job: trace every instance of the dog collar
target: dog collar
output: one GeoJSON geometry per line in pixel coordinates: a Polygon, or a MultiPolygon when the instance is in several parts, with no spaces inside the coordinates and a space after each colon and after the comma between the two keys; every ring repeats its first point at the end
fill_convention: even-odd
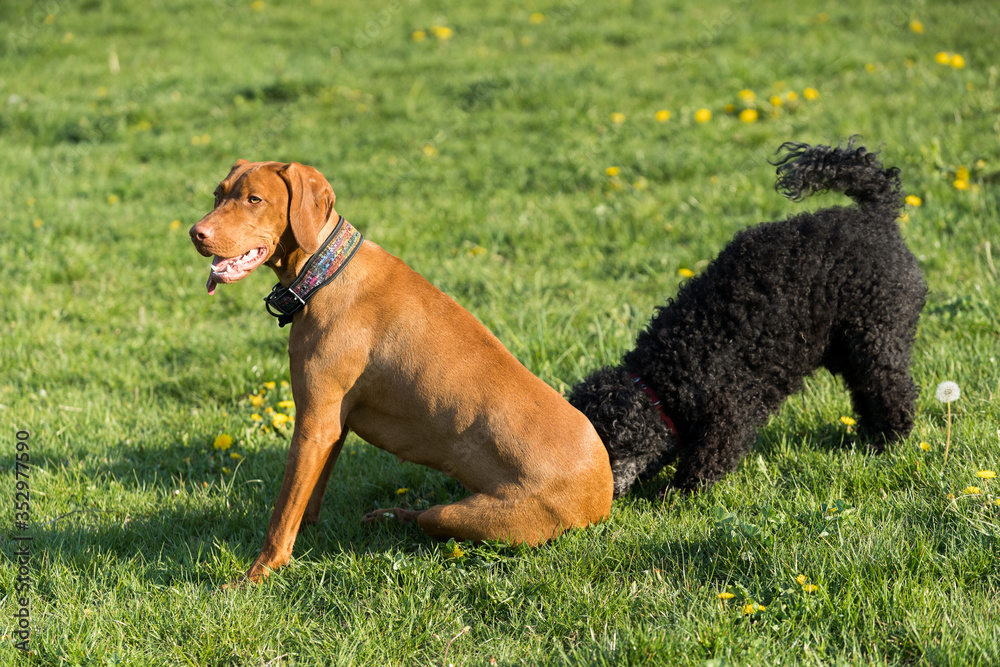
{"type": "Polygon", "coordinates": [[[668,428],[679,441],[679,433],[673,421],[664,411],[661,401],[653,389],[637,374],[630,374],[633,380],[633,383],[651,399],[653,405],[659,414],[661,419],[668,428]]]}
{"type": "Polygon", "coordinates": [[[293,315],[305,305],[307,299],[342,272],[359,248],[364,236],[340,215],[337,225],[316,253],[311,256],[290,287],[285,288],[279,283],[274,286],[271,292],[264,300],[268,313],[277,318],[280,328],[292,322],[293,315]]]}

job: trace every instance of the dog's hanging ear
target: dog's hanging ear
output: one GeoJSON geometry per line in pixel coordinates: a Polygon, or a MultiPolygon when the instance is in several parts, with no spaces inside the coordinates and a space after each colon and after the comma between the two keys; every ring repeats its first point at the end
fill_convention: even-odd
{"type": "Polygon", "coordinates": [[[319,237],[320,232],[333,210],[335,199],[335,195],[331,186],[325,177],[315,168],[297,163],[290,163],[278,169],[278,175],[285,181],[288,191],[288,219],[294,236],[299,246],[307,253],[315,253],[323,240],[319,237]]]}

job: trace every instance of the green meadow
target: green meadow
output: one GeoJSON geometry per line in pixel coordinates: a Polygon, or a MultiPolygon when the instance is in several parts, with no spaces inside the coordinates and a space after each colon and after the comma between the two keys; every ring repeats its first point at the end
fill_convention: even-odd
{"type": "Polygon", "coordinates": [[[0,532],[0,663],[43,665],[764,665],[773,664],[1000,665],[1000,481],[986,471],[1000,471],[1000,95],[1000,5],[986,0],[841,2],[589,0],[501,2],[161,0],[6,0],[0,4],[0,532]],[[627,350],[652,313],[741,228],[847,200],[830,194],[793,204],[775,193],[769,158],[785,140],[835,144],[855,133],[900,171],[911,199],[900,225],[930,285],[912,359],[920,394],[915,432],[882,457],[856,443],[849,398],[839,380],[821,371],[767,423],[740,469],[702,495],[662,497],[671,468],[613,505],[609,521],[534,549],[432,540],[413,525],[361,525],[360,516],[378,506],[422,507],[463,497],[463,488],[440,473],[401,461],[351,436],[332,476],[319,526],[302,529],[291,565],[258,586],[222,592],[256,558],[281,480],[291,430],[287,363],[286,336],[261,303],[276,278],[267,269],[207,296],[208,261],[193,250],[186,230],[212,208],[212,191],[237,159],[299,161],[320,168],[337,192],[337,209],[372,240],[404,260],[479,318],[528,368],[560,391],[627,350]],[[24,531],[15,525],[17,431],[28,431],[30,518],[24,531]],[[29,601],[29,653],[15,648],[23,596],[29,601]],[[26,593],[18,593],[18,552],[31,536],[26,593]],[[962,397],[946,406],[934,396],[940,382],[956,381],[962,397]]]}

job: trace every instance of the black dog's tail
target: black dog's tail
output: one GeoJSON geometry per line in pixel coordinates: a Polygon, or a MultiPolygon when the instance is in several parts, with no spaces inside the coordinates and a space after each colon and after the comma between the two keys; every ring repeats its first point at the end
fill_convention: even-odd
{"type": "Polygon", "coordinates": [[[877,153],[872,153],[862,146],[854,146],[855,137],[851,137],[845,146],[831,147],[822,145],[812,146],[803,143],[785,142],[778,150],[772,164],[777,166],[776,190],[794,201],[800,201],[812,194],[829,190],[842,192],[861,206],[873,209],[892,220],[896,218],[903,207],[904,197],[897,167],[886,169],[877,158],[877,153]]]}

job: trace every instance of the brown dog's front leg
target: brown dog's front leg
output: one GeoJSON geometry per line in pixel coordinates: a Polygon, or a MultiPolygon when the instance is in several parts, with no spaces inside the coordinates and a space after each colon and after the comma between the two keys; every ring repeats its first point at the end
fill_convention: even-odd
{"type": "Polygon", "coordinates": [[[303,519],[303,523],[308,523],[314,525],[318,523],[322,502],[328,481],[337,460],[344,444],[348,432],[345,428],[336,442],[325,464],[322,472],[313,490],[306,508],[303,519]]]}
{"type": "Polygon", "coordinates": [[[296,424],[289,451],[281,489],[270,521],[261,552],[243,579],[257,583],[272,571],[284,565],[289,561],[301,521],[307,505],[328,462],[332,470],[333,451],[342,441],[342,429],[339,423],[330,424],[325,428],[309,427],[300,422],[296,424]]]}

